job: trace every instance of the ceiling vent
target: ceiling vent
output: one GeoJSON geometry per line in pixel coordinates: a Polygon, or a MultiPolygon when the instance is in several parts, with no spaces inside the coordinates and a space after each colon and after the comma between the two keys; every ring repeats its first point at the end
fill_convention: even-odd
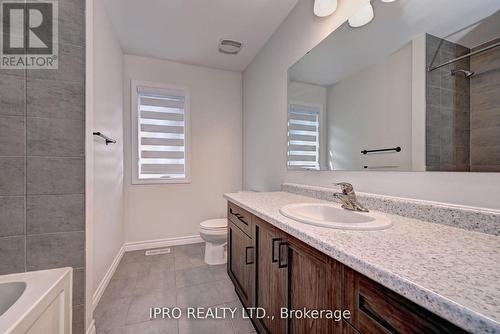
{"type": "Polygon", "coordinates": [[[229,54],[234,55],[239,53],[242,47],[242,43],[237,41],[231,40],[225,40],[225,39],[220,41],[219,48],[219,52],[226,54],[229,54]]]}

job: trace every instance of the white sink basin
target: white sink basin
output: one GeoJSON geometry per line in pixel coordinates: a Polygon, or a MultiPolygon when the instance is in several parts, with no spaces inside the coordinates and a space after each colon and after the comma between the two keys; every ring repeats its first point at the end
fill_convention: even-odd
{"type": "Polygon", "coordinates": [[[393,225],[388,218],[383,214],[376,212],[356,212],[346,210],[335,204],[317,203],[299,203],[297,204],[291,204],[283,206],[280,210],[281,214],[287,217],[302,223],[331,228],[349,230],[379,230],[388,228],[393,225]]]}

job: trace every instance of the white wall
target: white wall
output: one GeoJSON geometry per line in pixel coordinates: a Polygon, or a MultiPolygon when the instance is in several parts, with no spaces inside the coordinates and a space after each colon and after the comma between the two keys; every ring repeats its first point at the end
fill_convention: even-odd
{"type": "Polygon", "coordinates": [[[93,131],[100,131],[118,141],[116,144],[106,146],[101,138],[94,137],[94,145],[93,222],[94,229],[93,236],[93,248],[94,256],[93,281],[87,284],[93,284],[93,294],[97,288],[123,244],[124,231],[123,216],[123,86],[123,57],[121,48],[111,26],[105,10],[102,1],[94,1],[94,32],[93,36],[94,50],[93,60],[94,64],[93,80],[94,90],[93,131]]]}
{"type": "Polygon", "coordinates": [[[312,84],[290,81],[288,88],[288,98],[290,102],[300,102],[314,104],[319,104],[326,108],[326,96],[327,92],[326,87],[321,86],[312,84]]]}
{"type": "Polygon", "coordinates": [[[151,58],[125,55],[124,96],[125,162],[125,194],[126,198],[125,217],[125,241],[140,241],[198,235],[198,226],[203,219],[225,217],[225,202],[222,196],[224,192],[240,191],[242,184],[242,99],[241,73],[207,68],[151,58]],[[131,160],[130,107],[130,79],[189,87],[190,94],[191,120],[190,126],[191,138],[191,184],[131,185],[131,160]]]}
{"type": "Polygon", "coordinates": [[[361,170],[365,165],[371,168],[379,168],[386,167],[390,170],[411,170],[412,163],[412,47],[410,43],[380,63],[363,70],[333,85],[328,87],[328,153],[330,170],[361,170]],[[398,153],[389,153],[361,155],[360,151],[368,149],[386,148],[400,146],[403,150],[398,153]]]}
{"type": "Polygon", "coordinates": [[[339,7],[335,14],[325,19],[315,18],[312,12],[313,0],[300,0],[294,9],[244,72],[243,76],[244,104],[244,150],[244,188],[255,190],[278,190],[283,181],[327,186],[335,181],[350,181],[360,191],[489,208],[500,209],[500,174],[401,172],[286,172],[286,121],[287,87],[287,69],[349,17],[363,1],[359,0],[340,0],[339,7]]]}
{"type": "Polygon", "coordinates": [[[313,0],[299,0],[296,6],[274,34],[243,73],[243,136],[243,153],[244,159],[243,170],[244,176],[243,181],[245,189],[258,190],[278,190],[285,179],[286,167],[287,69],[331,32],[344,22],[345,18],[351,15],[362,0],[345,0],[339,1],[339,5],[335,14],[323,19],[315,17],[312,12],[313,0]]]}

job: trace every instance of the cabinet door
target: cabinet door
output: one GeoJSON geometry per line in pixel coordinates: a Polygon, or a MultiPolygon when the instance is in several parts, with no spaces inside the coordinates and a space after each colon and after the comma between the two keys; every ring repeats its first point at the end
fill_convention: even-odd
{"type": "Polygon", "coordinates": [[[251,307],[253,300],[252,301],[253,290],[255,259],[255,250],[252,239],[247,235],[233,223],[229,220],[228,225],[228,273],[234,284],[237,292],[245,307],[251,307]]]}
{"type": "Polygon", "coordinates": [[[261,333],[283,334],[287,332],[287,319],[281,319],[280,312],[282,307],[287,307],[288,303],[287,296],[287,268],[282,265],[286,260],[285,255],[280,253],[280,249],[283,250],[286,242],[286,234],[259,219],[255,219],[255,231],[257,247],[257,273],[256,296],[256,306],[265,308],[267,317],[258,320],[257,325],[261,333]]]}
{"type": "MultiPolygon", "coordinates": [[[[341,275],[335,275],[335,263],[330,263],[329,258],[325,255],[298,241],[290,241],[288,244],[288,255],[289,303],[290,310],[334,310],[335,306],[334,293],[339,294],[334,287],[332,283],[333,277],[341,275]]],[[[307,333],[316,334],[341,333],[341,322],[336,322],[331,319],[324,318],[320,319],[298,318],[293,317],[289,319],[289,332],[294,334],[307,333]]]]}
{"type": "Polygon", "coordinates": [[[465,334],[466,332],[434,314],[377,283],[345,266],[344,271],[344,308],[348,309],[352,312],[352,317],[349,321],[361,334],[391,334],[395,333],[410,334],[417,334],[421,333],[432,334],[465,334]]]}
{"type": "Polygon", "coordinates": [[[347,322],[346,321],[342,321],[342,334],[361,334],[358,331],[347,322]]]}

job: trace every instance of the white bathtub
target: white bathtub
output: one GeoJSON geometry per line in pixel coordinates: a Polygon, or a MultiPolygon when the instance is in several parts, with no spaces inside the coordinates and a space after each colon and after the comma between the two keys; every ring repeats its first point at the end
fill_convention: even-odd
{"type": "Polygon", "coordinates": [[[72,268],[60,268],[48,270],[37,271],[0,276],[0,334],[43,334],[47,333],[54,334],[71,334],[72,277],[72,268]]]}

